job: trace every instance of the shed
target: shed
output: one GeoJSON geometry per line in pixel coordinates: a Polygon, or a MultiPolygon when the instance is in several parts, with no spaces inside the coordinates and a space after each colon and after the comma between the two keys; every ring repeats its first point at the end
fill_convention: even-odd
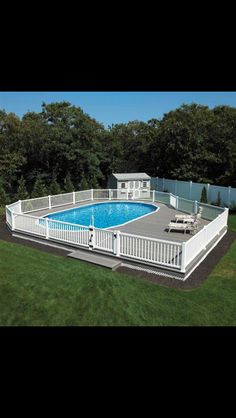
{"type": "Polygon", "coordinates": [[[113,173],[109,176],[108,183],[108,187],[111,189],[118,189],[118,198],[125,198],[128,194],[129,198],[138,198],[140,197],[145,198],[150,197],[150,185],[151,177],[145,173],[113,173]]]}

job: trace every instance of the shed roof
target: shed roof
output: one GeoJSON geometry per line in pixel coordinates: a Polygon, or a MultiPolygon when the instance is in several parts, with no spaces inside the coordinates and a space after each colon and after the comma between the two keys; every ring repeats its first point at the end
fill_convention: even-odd
{"type": "Polygon", "coordinates": [[[112,173],[114,177],[118,180],[143,180],[150,179],[152,178],[145,173],[112,173]]]}

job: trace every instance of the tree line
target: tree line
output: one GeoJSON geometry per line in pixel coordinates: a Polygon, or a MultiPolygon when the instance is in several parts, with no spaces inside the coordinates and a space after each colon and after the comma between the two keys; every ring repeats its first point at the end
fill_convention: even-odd
{"type": "Polygon", "coordinates": [[[124,124],[115,124],[107,128],[84,112],[81,108],[74,106],[68,102],[42,104],[41,112],[28,112],[21,119],[15,114],[0,110],[0,204],[4,205],[15,199],[21,199],[82,189],[106,187],[109,174],[113,172],[145,172],[152,176],[155,176],[236,187],[236,108],[228,106],[218,106],[212,109],[198,104],[184,105],[167,113],[160,119],[153,118],[147,122],[134,121],[124,124]]]}

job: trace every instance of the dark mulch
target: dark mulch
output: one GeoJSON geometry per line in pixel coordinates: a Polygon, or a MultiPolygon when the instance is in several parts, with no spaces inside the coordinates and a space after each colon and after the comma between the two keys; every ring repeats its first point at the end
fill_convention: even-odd
{"type": "Polygon", "coordinates": [[[201,285],[206,279],[220,259],[227,251],[236,238],[236,232],[227,232],[226,234],[218,244],[209,254],[206,258],[194,271],[186,280],[185,282],[179,280],[144,272],[145,271],[134,270],[124,267],[119,267],[116,271],[137,277],[142,278],[147,280],[164,286],[173,288],[178,289],[189,290],[197,288],[201,286],[201,285]]]}
{"type": "MultiPolygon", "coordinates": [[[[200,287],[201,285],[206,279],[220,259],[227,251],[236,238],[236,232],[227,232],[227,233],[215,248],[210,253],[206,258],[188,278],[185,282],[176,279],[160,276],[142,271],[134,270],[124,267],[120,267],[115,271],[136,277],[139,277],[158,284],[177,289],[189,290],[200,287]]],[[[14,243],[37,249],[42,251],[60,256],[67,256],[71,251],[63,250],[46,245],[18,238],[12,236],[5,223],[5,220],[0,220],[0,239],[5,241],[14,243]]]]}
{"type": "Polygon", "coordinates": [[[0,220],[0,240],[4,240],[5,241],[22,245],[32,248],[33,248],[49,253],[60,256],[65,256],[70,253],[72,251],[60,249],[46,245],[23,239],[19,238],[13,237],[11,233],[8,229],[6,225],[4,220],[0,220]]]}

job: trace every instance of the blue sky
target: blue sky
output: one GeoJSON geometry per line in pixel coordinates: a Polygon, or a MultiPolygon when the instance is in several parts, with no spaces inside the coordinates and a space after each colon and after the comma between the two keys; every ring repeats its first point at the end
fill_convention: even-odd
{"type": "Polygon", "coordinates": [[[163,114],[178,107],[182,104],[195,102],[200,104],[207,105],[211,108],[217,105],[228,105],[236,107],[236,92],[0,92],[0,109],[4,109],[8,112],[14,112],[20,117],[28,111],[33,111],[37,112],[41,111],[41,105],[43,101],[47,103],[58,101],[68,101],[74,105],[81,107],[87,113],[106,126],[116,123],[125,123],[132,120],[138,120],[147,121],[152,118],[161,118],[163,114]]]}

